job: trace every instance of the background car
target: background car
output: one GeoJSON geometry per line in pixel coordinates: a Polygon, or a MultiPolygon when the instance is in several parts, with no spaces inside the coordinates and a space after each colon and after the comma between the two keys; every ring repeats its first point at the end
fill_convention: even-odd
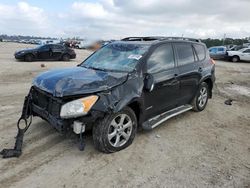
{"type": "Polygon", "coordinates": [[[76,58],[76,54],[73,49],[69,48],[66,46],[59,44],[47,44],[39,46],[38,46],[34,48],[21,50],[16,52],[15,53],[14,55],[16,59],[30,62],[34,60],[59,60],[68,61],[71,59],[72,59],[76,58]]]}
{"type": "Polygon", "coordinates": [[[227,59],[228,59],[234,62],[237,62],[241,60],[246,61],[250,61],[250,48],[245,48],[241,49],[237,51],[227,51],[227,59]]]}
{"type": "Polygon", "coordinates": [[[215,47],[210,47],[209,50],[210,57],[214,59],[224,59],[226,55],[227,49],[225,46],[213,46],[215,47]]]}

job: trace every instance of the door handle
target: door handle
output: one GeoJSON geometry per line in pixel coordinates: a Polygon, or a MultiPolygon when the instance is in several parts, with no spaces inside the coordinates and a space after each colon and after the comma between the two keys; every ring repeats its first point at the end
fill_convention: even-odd
{"type": "Polygon", "coordinates": [[[203,70],[202,67],[199,67],[198,70],[200,72],[204,71],[203,70]]]}

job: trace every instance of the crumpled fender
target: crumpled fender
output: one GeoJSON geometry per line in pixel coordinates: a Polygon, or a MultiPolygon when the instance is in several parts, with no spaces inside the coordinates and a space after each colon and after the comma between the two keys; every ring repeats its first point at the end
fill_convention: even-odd
{"type": "Polygon", "coordinates": [[[93,106],[93,110],[96,110],[106,112],[111,112],[116,113],[129,104],[133,101],[137,101],[141,98],[144,85],[144,81],[142,73],[136,73],[128,74],[128,78],[126,82],[116,87],[115,87],[108,91],[105,91],[98,93],[99,99],[97,103],[93,106]]]}

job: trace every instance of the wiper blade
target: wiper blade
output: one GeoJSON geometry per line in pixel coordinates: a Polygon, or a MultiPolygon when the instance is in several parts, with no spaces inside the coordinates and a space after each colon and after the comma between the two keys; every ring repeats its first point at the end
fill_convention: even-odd
{"type": "Polygon", "coordinates": [[[94,67],[88,66],[83,65],[84,69],[85,68],[96,70],[105,71],[109,71],[109,70],[101,68],[94,67]]]}

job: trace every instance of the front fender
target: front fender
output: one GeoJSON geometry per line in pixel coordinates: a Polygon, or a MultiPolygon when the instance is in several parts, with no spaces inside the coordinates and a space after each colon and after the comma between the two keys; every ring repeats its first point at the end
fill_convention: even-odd
{"type": "Polygon", "coordinates": [[[111,112],[115,113],[119,111],[130,104],[131,103],[135,101],[139,101],[141,104],[141,97],[144,84],[142,75],[134,74],[133,75],[129,75],[129,77],[126,82],[120,85],[115,87],[108,91],[105,91],[98,93],[99,99],[95,105],[94,104],[93,109],[100,111],[107,112],[111,112]]]}

